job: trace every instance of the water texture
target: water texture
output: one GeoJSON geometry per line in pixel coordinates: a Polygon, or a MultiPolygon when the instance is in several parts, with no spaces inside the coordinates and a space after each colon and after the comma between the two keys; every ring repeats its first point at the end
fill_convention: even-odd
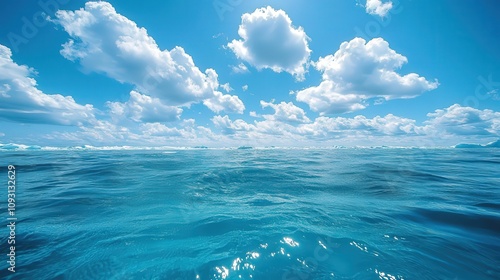
{"type": "MultiPolygon", "coordinates": [[[[155,151],[0,151],[0,173],[7,186],[7,164],[16,165],[17,186],[16,273],[7,272],[7,227],[1,232],[1,278],[6,279],[365,279],[500,279],[500,151],[493,149],[373,149],[290,150],[276,149],[155,151]]],[[[0,217],[7,224],[7,187],[1,197],[0,217]]]]}

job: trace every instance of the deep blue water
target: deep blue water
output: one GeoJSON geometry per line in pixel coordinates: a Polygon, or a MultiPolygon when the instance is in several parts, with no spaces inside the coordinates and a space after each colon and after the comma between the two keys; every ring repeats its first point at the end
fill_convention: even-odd
{"type": "MultiPolygon", "coordinates": [[[[153,151],[38,151],[0,152],[0,174],[7,185],[7,164],[15,164],[17,180],[16,274],[7,271],[7,228],[1,231],[0,277],[7,279],[394,279],[500,279],[500,151],[493,149],[347,149],[325,150],[182,150],[171,152],[153,151]]],[[[0,218],[6,224],[7,212],[6,207],[7,187],[1,190],[0,218]]]]}

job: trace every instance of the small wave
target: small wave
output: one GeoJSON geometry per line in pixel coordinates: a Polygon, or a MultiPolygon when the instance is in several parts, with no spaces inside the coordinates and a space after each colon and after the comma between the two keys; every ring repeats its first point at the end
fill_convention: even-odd
{"type": "Polygon", "coordinates": [[[429,222],[437,224],[459,227],[468,231],[473,229],[478,230],[484,230],[493,232],[500,235],[500,216],[495,216],[475,213],[459,212],[420,208],[414,208],[410,219],[423,220],[425,222],[429,222]]]}

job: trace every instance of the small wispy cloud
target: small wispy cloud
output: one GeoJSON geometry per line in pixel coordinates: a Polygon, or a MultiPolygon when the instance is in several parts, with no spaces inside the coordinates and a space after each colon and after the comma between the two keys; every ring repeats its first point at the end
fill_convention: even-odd
{"type": "Polygon", "coordinates": [[[372,15],[377,15],[381,17],[385,17],[390,10],[391,10],[393,6],[392,1],[383,2],[380,0],[367,0],[366,2],[365,9],[366,7],[366,12],[372,15]]]}
{"type": "Polygon", "coordinates": [[[241,74],[248,73],[249,71],[246,65],[242,63],[239,64],[235,66],[231,66],[231,69],[233,73],[241,74]]]}
{"type": "Polygon", "coordinates": [[[226,91],[228,93],[234,89],[232,88],[231,87],[229,83],[226,83],[219,86],[226,91]]]}

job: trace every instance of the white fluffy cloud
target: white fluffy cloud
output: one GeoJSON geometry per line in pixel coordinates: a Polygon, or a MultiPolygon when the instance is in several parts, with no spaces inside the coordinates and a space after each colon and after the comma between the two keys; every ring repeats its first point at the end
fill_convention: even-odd
{"type": "Polygon", "coordinates": [[[218,128],[220,128],[223,133],[226,134],[234,134],[237,132],[248,132],[255,129],[254,125],[249,124],[243,120],[239,119],[232,121],[227,115],[225,116],[214,116],[212,119],[213,124],[218,128]]]}
{"type": "Polygon", "coordinates": [[[363,96],[351,93],[341,93],[337,90],[337,86],[333,81],[327,80],[323,80],[318,87],[311,87],[297,92],[297,96],[296,97],[297,101],[303,102],[308,104],[311,110],[325,114],[329,114],[350,112],[360,110],[366,108],[363,96]]]}
{"type": "Polygon", "coordinates": [[[308,46],[308,37],[301,27],[295,28],[289,16],[282,10],[276,10],[268,6],[268,7],[257,9],[251,14],[247,13],[243,14],[238,33],[241,38],[240,40],[234,40],[227,45],[236,55],[236,56],[252,65],[258,69],[269,68],[276,72],[285,71],[293,75],[299,80],[303,80],[309,58],[311,51],[308,46]]]}
{"type": "Polygon", "coordinates": [[[215,126],[215,127],[219,128],[224,135],[230,135],[234,138],[247,139],[257,138],[270,140],[278,136],[285,136],[291,139],[296,138],[297,127],[305,123],[309,123],[310,119],[306,115],[303,109],[296,106],[291,102],[282,102],[276,105],[273,101],[269,102],[261,101],[260,103],[263,109],[269,107],[273,109],[275,113],[271,114],[257,115],[255,111],[250,112],[250,116],[262,118],[265,120],[260,121],[256,121],[252,124],[240,119],[232,120],[227,116],[216,116],[211,119],[215,126]]]}
{"type": "MultiPolygon", "coordinates": [[[[184,139],[189,139],[196,138],[196,133],[193,127],[188,125],[183,125],[185,126],[180,128],[176,127],[168,127],[163,124],[159,123],[148,123],[141,125],[142,133],[143,131],[144,135],[153,136],[176,137],[184,139]]],[[[186,120],[185,123],[192,124],[192,120],[186,120]]]]}
{"type": "Polygon", "coordinates": [[[220,92],[216,91],[214,93],[214,97],[204,100],[203,103],[207,107],[214,112],[218,113],[224,111],[230,113],[237,113],[242,114],[245,109],[243,102],[235,95],[228,95],[230,94],[225,95],[220,92]]]}
{"type": "Polygon", "coordinates": [[[107,144],[118,145],[121,143],[126,143],[133,140],[137,140],[140,136],[131,132],[129,128],[119,126],[110,122],[101,120],[95,120],[91,126],[80,126],[79,130],[71,132],[54,132],[43,136],[43,138],[50,139],[55,139],[73,143],[97,146],[102,146],[102,144],[107,144]]]}
{"type": "Polygon", "coordinates": [[[36,123],[66,125],[81,125],[95,120],[94,113],[94,109],[92,105],[80,105],[70,96],[65,96],[58,94],[46,94],[37,88],[36,80],[32,77],[34,70],[24,65],[19,65],[12,60],[12,51],[7,47],[0,44],[0,118],[23,123],[36,123]]]}
{"type": "Polygon", "coordinates": [[[366,7],[366,12],[373,15],[377,15],[381,17],[385,17],[390,10],[391,10],[393,6],[391,1],[382,2],[381,0],[367,0],[366,2],[365,9],[366,7]]]}
{"type": "Polygon", "coordinates": [[[80,127],[79,131],[58,133],[57,132],[43,137],[47,139],[54,139],[68,141],[77,144],[85,144],[93,146],[118,146],[125,145],[142,146],[146,145],[157,146],[171,146],[184,147],[196,145],[203,143],[207,144],[210,141],[215,141],[212,143],[217,143],[221,135],[216,135],[208,128],[195,125],[195,120],[191,119],[187,119],[178,123],[174,126],[168,126],[157,122],[140,124],[134,127],[126,127],[115,124],[111,122],[99,120],[95,122],[93,126],[80,127]]]}
{"type": "Polygon", "coordinates": [[[212,120],[216,127],[220,129],[223,134],[237,136],[241,138],[268,138],[279,135],[297,139],[301,137],[305,137],[305,139],[322,140],[329,139],[333,137],[338,138],[355,137],[376,136],[384,136],[421,135],[425,134],[425,130],[422,126],[417,126],[415,120],[400,117],[389,114],[383,117],[379,116],[372,118],[367,118],[361,115],[350,118],[336,117],[334,118],[322,116],[310,121],[303,113],[300,108],[296,107],[292,104],[283,102],[279,104],[261,102],[263,107],[270,106],[275,109],[275,114],[271,115],[263,115],[265,120],[252,123],[248,123],[243,120],[239,119],[233,121],[227,116],[215,116],[212,120]]]}
{"type": "Polygon", "coordinates": [[[182,109],[177,107],[164,105],[160,99],[141,94],[135,91],[131,91],[129,100],[125,103],[117,102],[108,102],[107,105],[110,109],[111,117],[120,119],[126,117],[124,118],[129,118],[137,122],[166,122],[178,120],[182,112],[182,109]]]}
{"type": "Polygon", "coordinates": [[[287,102],[282,102],[278,104],[274,104],[274,102],[270,102],[260,101],[262,108],[270,107],[275,111],[273,115],[264,115],[263,117],[268,120],[274,121],[278,121],[288,123],[306,123],[310,122],[310,121],[303,109],[296,106],[291,102],[285,103],[287,102]]]}
{"type": "Polygon", "coordinates": [[[495,112],[491,110],[481,110],[469,107],[463,107],[458,104],[455,104],[447,108],[435,110],[436,111],[428,114],[429,120],[425,122],[427,129],[437,134],[441,134],[445,133],[455,135],[492,136],[500,136],[500,112],[495,112]]]}
{"type": "Polygon", "coordinates": [[[414,135],[422,133],[422,129],[415,124],[415,120],[400,117],[389,114],[384,117],[377,116],[371,119],[361,115],[356,116],[352,118],[348,118],[338,117],[334,118],[326,117],[319,117],[312,123],[303,125],[298,128],[299,133],[307,136],[321,139],[321,138],[334,135],[346,137],[372,135],[376,135],[380,136],[385,135],[393,136],[402,135],[414,135]]]}
{"type": "MultiPolygon", "coordinates": [[[[72,38],[64,44],[61,53],[67,59],[79,62],[85,70],[104,74],[121,82],[133,84],[138,92],[160,100],[167,106],[189,106],[190,104],[213,98],[220,99],[216,91],[219,86],[216,72],[212,69],[207,69],[204,73],[196,66],[191,56],[186,53],[182,47],[176,47],[171,50],[160,50],[154,39],[149,36],[146,29],[138,27],[136,23],[117,13],[111,4],[104,2],[87,2],[84,9],[73,11],[58,11],[54,22],[59,23],[72,38]]],[[[234,96],[229,99],[238,99],[234,96]]]]}
{"type": "Polygon", "coordinates": [[[348,118],[320,116],[311,121],[301,113],[299,108],[290,103],[261,102],[263,107],[270,107],[274,109],[274,114],[260,115],[250,112],[256,117],[264,120],[249,122],[242,119],[232,119],[228,116],[214,116],[211,120],[215,127],[214,131],[207,127],[197,126],[192,118],[168,126],[159,122],[140,124],[134,128],[124,127],[105,121],[96,121],[93,126],[80,127],[80,131],[73,133],[62,133],[58,138],[74,141],[82,141],[96,145],[104,143],[126,143],[138,145],[181,145],[233,146],[246,145],[259,146],[274,145],[295,146],[310,145],[314,146],[331,145],[408,145],[449,146],[462,142],[476,142],[482,139],[494,140],[500,136],[500,113],[490,110],[481,110],[456,104],[444,109],[440,109],[428,114],[428,119],[419,125],[415,120],[390,114],[368,118],[362,115],[348,118]]]}
{"type": "Polygon", "coordinates": [[[385,100],[407,98],[413,98],[420,95],[424,92],[435,89],[439,85],[437,81],[431,82],[415,73],[401,75],[395,71],[407,62],[407,58],[391,49],[386,41],[381,38],[375,38],[368,42],[361,38],[356,38],[348,42],[343,42],[335,54],[320,58],[314,65],[317,70],[322,72],[322,81],[319,86],[307,88],[296,93],[297,100],[308,104],[312,110],[325,114],[348,112],[363,109],[367,106],[365,101],[372,98],[384,98],[385,100]]]}

